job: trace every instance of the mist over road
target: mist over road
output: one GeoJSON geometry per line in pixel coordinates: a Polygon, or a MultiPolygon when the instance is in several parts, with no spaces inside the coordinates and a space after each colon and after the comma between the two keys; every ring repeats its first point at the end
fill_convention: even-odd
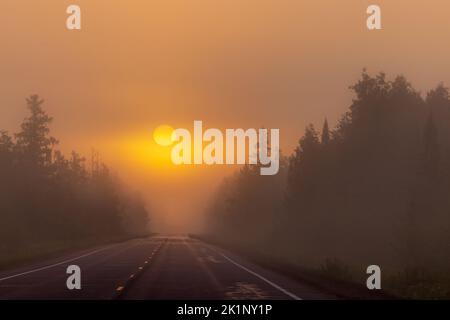
{"type": "Polygon", "coordinates": [[[0,273],[0,299],[290,299],[331,299],[336,298],[316,289],[260,267],[236,255],[198,240],[183,236],[156,236],[143,239],[138,239],[77,252],[23,268],[0,273]],[[66,272],[68,265],[78,265],[81,269],[81,290],[68,290],[65,282],[69,276],[66,272]]]}

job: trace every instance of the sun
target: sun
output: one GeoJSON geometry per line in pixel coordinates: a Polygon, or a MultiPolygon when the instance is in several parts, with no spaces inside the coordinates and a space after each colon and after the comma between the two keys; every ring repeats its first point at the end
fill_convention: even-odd
{"type": "Polygon", "coordinates": [[[153,138],[156,143],[161,146],[169,146],[173,143],[172,136],[172,132],[175,130],[170,126],[165,124],[157,127],[153,132],[153,138]]]}

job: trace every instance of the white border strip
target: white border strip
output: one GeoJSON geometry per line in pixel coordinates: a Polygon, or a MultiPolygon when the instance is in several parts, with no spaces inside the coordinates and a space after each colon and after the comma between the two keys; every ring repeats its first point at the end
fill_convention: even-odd
{"type": "Polygon", "coordinates": [[[61,262],[46,266],[31,270],[17,274],[9,276],[2,278],[0,278],[0,282],[6,280],[10,279],[29,274],[48,269],[64,264],[83,258],[94,254],[105,250],[109,249],[115,245],[111,245],[113,246],[108,246],[104,248],[89,252],[80,256],[66,260],[65,260],[61,262]]]}
{"type": "Polygon", "coordinates": [[[259,274],[255,272],[236,262],[227,256],[221,253],[216,251],[218,253],[227,260],[236,266],[239,267],[244,270],[258,278],[264,281],[276,289],[295,300],[302,300],[301,298],[290,292],[280,286],[276,284],[259,274]]]}

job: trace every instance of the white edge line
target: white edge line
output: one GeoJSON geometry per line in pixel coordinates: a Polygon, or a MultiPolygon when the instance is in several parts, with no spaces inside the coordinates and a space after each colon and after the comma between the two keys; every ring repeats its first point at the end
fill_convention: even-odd
{"type": "Polygon", "coordinates": [[[219,254],[233,264],[237,266],[251,274],[264,281],[281,292],[295,300],[302,300],[301,298],[283,288],[257,273],[236,262],[222,253],[218,252],[219,254]]]}
{"type": "Polygon", "coordinates": [[[0,282],[6,280],[25,275],[29,274],[48,269],[77,260],[94,254],[108,249],[114,246],[113,244],[112,246],[108,246],[94,251],[89,252],[80,256],[73,258],[60,262],[50,265],[31,270],[17,274],[9,276],[2,278],[0,278],[0,282]]]}

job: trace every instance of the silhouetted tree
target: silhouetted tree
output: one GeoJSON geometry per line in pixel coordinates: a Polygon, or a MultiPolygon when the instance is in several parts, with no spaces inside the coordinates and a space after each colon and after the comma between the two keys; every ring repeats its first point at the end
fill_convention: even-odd
{"type": "Polygon", "coordinates": [[[430,113],[425,127],[423,140],[424,150],[422,154],[422,160],[423,172],[428,178],[433,180],[437,179],[439,170],[439,153],[438,138],[437,129],[433,119],[433,115],[431,111],[430,113]]]}
{"type": "Polygon", "coordinates": [[[328,123],[327,119],[325,117],[325,120],[323,126],[321,139],[321,143],[325,145],[329,143],[330,139],[330,135],[328,123]]]}
{"type": "Polygon", "coordinates": [[[120,237],[145,234],[148,221],[148,214],[142,200],[139,196],[129,197],[127,191],[121,187],[118,181],[106,166],[97,162],[95,169],[90,176],[85,167],[85,159],[74,151],[68,160],[59,150],[54,150],[57,140],[50,135],[50,125],[53,119],[42,109],[43,101],[35,94],[26,99],[30,115],[25,118],[21,126],[21,131],[12,138],[4,131],[0,132],[0,265],[12,255],[19,256],[21,251],[36,254],[41,250],[51,250],[55,248],[68,247],[88,240],[103,241],[120,237]],[[133,220],[133,227],[129,226],[133,220]]]}
{"type": "Polygon", "coordinates": [[[53,146],[57,144],[57,140],[49,135],[50,130],[48,125],[52,122],[52,118],[48,116],[42,107],[44,100],[40,99],[38,95],[31,95],[27,100],[27,105],[31,115],[22,122],[21,127],[21,131],[16,135],[17,143],[17,147],[22,154],[25,161],[34,165],[41,166],[46,166],[51,162],[52,150],[53,146]]]}
{"type": "Polygon", "coordinates": [[[308,126],[288,162],[287,177],[285,185],[278,185],[285,193],[285,205],[274,210],[271,206],[256,206],[254,201],[267,197],[266,193],[250,184],[251,170],[246,169],[239,174],[240,179],[228,179],[215,197],[210,212],[218,233],[223,239],[240,238],[244,244],[252,243],[251,238],[260,226],[256,215],[246,215],[256,208],[259,216],[270,217],[263,221],[281,221],[279,238],[283,239],[271,253],[276,256],[285,251],[287,259],[317,268],[329,261],[341,261],[359,269],[376,261],[387,272],[397,272],[406,266],[428,270],[448,270],[450,263],[448,248],[450,241],[450,121],[450,97],[448,89],[440,84],[423,98],[402,75],[388,81],[384,73],[372,76],[364,70],[359,80],[351,87],[354,97],[348,110],[331,132],[326,119],[323,125],[320,142],[317,133],[312,125],[308,126]],[[231,233],[221,232],[221,228],[236,231],[231,233]],[[252,196],[241,196],[248,193],[252,196]]]}

